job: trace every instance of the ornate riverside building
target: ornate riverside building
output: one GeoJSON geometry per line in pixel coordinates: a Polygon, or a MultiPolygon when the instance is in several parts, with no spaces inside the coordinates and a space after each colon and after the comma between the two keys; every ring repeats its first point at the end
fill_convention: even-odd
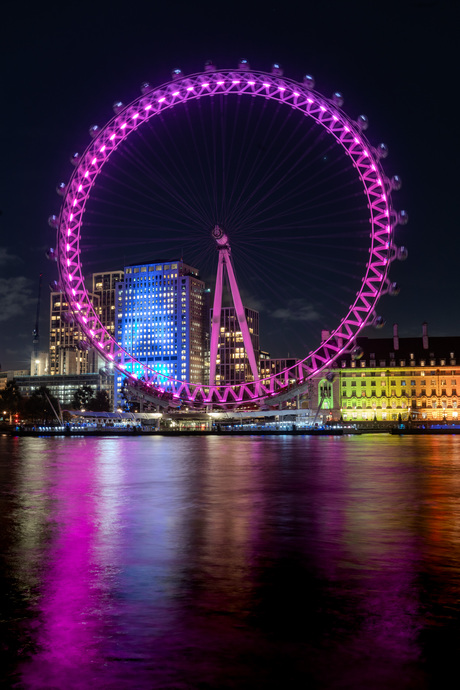
{"type": "Polygon", "coordinates": [[[460,337],[429,337],[424,323],[422,338],[400,338],[395,324],[393,338],[376,339],[358,338],[354,354],[338,360],[331,409],[332,418],[358,422],[394,422],[411,420],[421,422],[459,422],[460,378],[460,337]]]}

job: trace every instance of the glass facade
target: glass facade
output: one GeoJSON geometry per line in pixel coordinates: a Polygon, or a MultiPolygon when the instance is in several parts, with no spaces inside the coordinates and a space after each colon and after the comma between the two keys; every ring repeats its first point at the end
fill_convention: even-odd
{"type": "MultiPolygon", "coordinates": [[[[117,284],[115,330],[118,343],[139,362],[147,365],[160,374],[159,382],[167,387],[167,377],[192,382],[204,381],[205,374],[205,360],[207,329],[205,284],[200,280],[198,270],[180,261],[147,263],[125,267],[123,280],[117,284]]],[[[117,374],[116,388],[118,402],[123,378],[117,374]]],[[[135,374],[142,376],[142,367],[138,365],[135,374]]]]}

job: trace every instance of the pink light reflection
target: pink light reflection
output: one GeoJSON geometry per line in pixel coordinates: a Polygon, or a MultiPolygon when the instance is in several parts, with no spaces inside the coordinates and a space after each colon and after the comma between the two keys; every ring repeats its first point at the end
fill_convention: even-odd
{"type": "Polygon", "coordinates": [[[114,132],[110,137],[110,140],[113,141],[115,139],[116,135],[114,132]]]}
{"type": "Polygon", "coordinates": [[[128,123],[123,123],[120,128],[120,129],[124,130],[126,128],[127,124],[128,123]]]}
{"type": "Polygon", "coordinates": [[[106,145],[104,145],[100,148],[100,152],[104,152],[106,148],[106,145]]]}
{"type": "Polygon", "coordinates": [[[97,159],[95,156],[91,162],[92,165],[95,165],[97,161],[97,159]]]}

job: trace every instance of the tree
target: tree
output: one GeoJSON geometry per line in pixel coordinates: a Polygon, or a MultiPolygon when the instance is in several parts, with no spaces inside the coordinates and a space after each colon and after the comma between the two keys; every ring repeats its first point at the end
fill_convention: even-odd
{"type": "Polygon", "coordinates": [[[76,389],[73,396],[71,405],[73,409],[78,410],[83,410],[90,409],[90,401],[94,395],[94,391],[92,387],[88,385],[76,389]]]}
{"type": "Polygon", "coordinates": [[[100,390],[90,399],[88,403],[88,407],[91,411],[100,412],[109,412],[111,407],[110,403],[110,399],[108,394],[106,390],[100,390]]]}
{"type": "Polygon", "coordinates": [[[0,400],[1,412],[5,411],[9,415],[11,424],[13,415],[21,409],[23,398],[21,394],[17,383],[15,379],[7,382],[5,389],[0,392],[0,400]]]}
{"type": "Polygon", "coordinates": [[[31,421],[43,421],[47,422],[52,420],[56,420],[56,416],[60,413],[60,404],[57,398],[54,397],[47,387],[42,386],[33,391],[29,398],[24,399],[23,412],[24,416],[31,421]]]}

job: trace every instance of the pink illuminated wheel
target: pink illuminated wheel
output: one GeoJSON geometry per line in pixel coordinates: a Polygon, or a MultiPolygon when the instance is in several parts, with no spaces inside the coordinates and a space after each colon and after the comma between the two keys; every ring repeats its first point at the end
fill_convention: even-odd
{"type": "MultiPolygon", "coordinates": [[[[342,110],[342,96],[337,93],[329,100],[313,89],[313,80],[307,76],[302,84],[283,77],[281,69],[276,64],[270,74],[251,70],[245,60],[241,61],[238,70],[218,70],[209,65],[204,72],[186,77],[176,69],[172,81],[155,88],[145,83],[142,95],[125,107],[120,102],[114,105],[115,116],[103,128],[91,127],[92,141],[83,154],[73,156],[74,172],[68,184],[61,184],[57,191],[64,197],[59,216],[50,218],[50,223],[57,228],[57,256],[60,285],[85,336],[104,358],[134,383],[142,379],[143,385],[155,395],[186,402],[193,405],[236,406],[266,399],[273,403],[292,394],[293,387],[300,391],[316,373],[331,367],[333,361],[343,353],[351,351],[356,337],[364,326],[372,324],[379,326],[383,320],[375,312],[378,300],[384,293],[395,294],[398,288],[388,277],[390,263],[396,258],[405,258],[405,249],[395,247],[393,239],[395,226],[408,220],[405,212],[395,213],[391,201],[391,190],[400,188],[399,178],[395,177],[390,181],[385,175],[380,161],[388,153],[385,144],[374,148],[364,135],[368,120],[362,115],[355,123],[342,110]],[[114,337],[102,326],[86,289],[81,254],[85,213],[98,189],[98,180],[114,153],[127,151],[127,159],[132,153],[128,146],[134,132],[141,136],[145,128],[165,119],[170,111],[207,99],[213,102],[225,103],[236,98],[240,100],[258,98],[276,104],[276,108],[287,113],[293,111],[318,127],[353,169],[361,191],[365,196],[367,249],[359,286],[334,327],[323,333],[322,342],[308,351],[293,367],[259,381],[243,383],[237,386],[211,385],[175,380],[139,361],[119,346],[114,337]]],[[[340,277],[336,289],[340,292],[340,277]]]]}

